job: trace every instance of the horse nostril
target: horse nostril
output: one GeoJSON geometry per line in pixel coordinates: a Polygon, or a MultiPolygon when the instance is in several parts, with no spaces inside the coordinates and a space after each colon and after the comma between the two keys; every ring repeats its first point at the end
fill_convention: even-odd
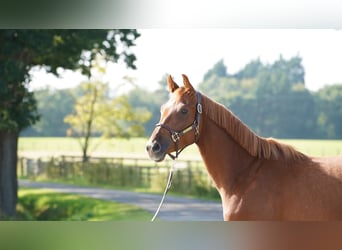
{"type": "Polygon", "coordinates": [[[152,152],[155,153],[159,152],[161,149],[161,147],[159,143],[157,142],[155,142],[152,147],[152,152]]]}

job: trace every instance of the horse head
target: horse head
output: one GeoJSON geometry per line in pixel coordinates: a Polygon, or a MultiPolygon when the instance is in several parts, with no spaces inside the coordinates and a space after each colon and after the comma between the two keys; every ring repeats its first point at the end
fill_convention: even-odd
{"type": "Polygon", "coordinates": [[[151,159],[158,161],[162,161],[167,154],[172,158],[177,158],[178,154],[187,146],[197,141],[199,134],[200,113],[202,113],[202,109],[200,101],[201,97],[200,93],[196,92],[186,75],[182,75],[184,86],[180,87],[175,83],[169,74],[167,81],[170,94],[170,99],[165,104],[161,106],[161,115],[160,120],[153,132],[146,146],[146,149],[151,159]],[[170,153],[175,152],[175,156],[170,153]]]}

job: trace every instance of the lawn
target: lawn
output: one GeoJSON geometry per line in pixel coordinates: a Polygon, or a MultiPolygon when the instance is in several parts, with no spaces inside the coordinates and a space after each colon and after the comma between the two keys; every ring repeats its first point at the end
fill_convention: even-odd
{"type": "MultiPolygon", "coordinates": [[[[58,152],[80,152],[79,140],[75,138],[61,137],[19,137],[19,143],[18,148],[19,152],[28,151],[35,151],[58,152]]],[[[146,138],[118,139],[111,139],[91,138],[90,142],[91,144],[90,148],[90,152],[105,152],[128,153],[144,153],[144,151],[147,140],[146,138]]]]}
{"type": "MultiPolygon", "coordinates": [[[[73,138],[53,138],[47,137],[45,138],[41,137],[35,138],[25,137],[23,138],[19,138],[19,154],[43,154],[47,155],[76,154],[80,154],[80,148],[78,140],[73,138]]],[[[127,155],[134,155],[148,158],[145,150],[145,146],[148,139],[144,138],[118,139],[112,139],[102,140],[98,138],[93,138],[92,141],[93,148],[91,151],[93,155],[99,155],[114,156],[118,155],[122,156],[127,155]]],[[[316,140],[282,139],[279,141],[292,145],[300,151],[313,156],[325,156],[342,154],[342,140],[316,140]]],[[[200,159],[200,157],[196,146],[191,146],[183,152],[181,156],[183,159],[192,158],[200,159]]]]}
{"type": "Polygon", "coordinates": [[[140,208],[130,205],[110,201],[106,201],[98,199],[89,198],[84,196],[71,194],[57,193],[47,189],[26,189],[20,188],[18,195],[17,212],[17,220],[40,221],[104,221],[149,221],[152,215],[148,212],[140,208]]]}
{"type": "MultiPolygon", "coordinates": [[[[79,142],[76,138],[58,137],[20,137],[18,145],[19,156],[34,157],[69,155],[81,155],[81,151],[79,142]]],[[[131,156],[149,159],[145,149],[148,138],[137,138],[125,139],[121,138],[109,139],[92,138],[89,153],[93,156],[118,157],[117,156],[130,158],[131,156]]],[[[200,159],[196,146],[193,145],[187,148],[182,154],[187,158],[193,158],[200,159]]]]}

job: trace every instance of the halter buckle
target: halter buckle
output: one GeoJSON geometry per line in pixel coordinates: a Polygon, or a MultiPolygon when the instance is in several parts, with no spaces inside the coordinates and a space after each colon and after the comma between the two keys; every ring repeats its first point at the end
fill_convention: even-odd
{"type": "Polygon", "coordinates": [[[178,133],[177,132],[173,132],[171,135],[172,140],[176,143],[177,142],[180,140],[180,137],[178,133]]]}

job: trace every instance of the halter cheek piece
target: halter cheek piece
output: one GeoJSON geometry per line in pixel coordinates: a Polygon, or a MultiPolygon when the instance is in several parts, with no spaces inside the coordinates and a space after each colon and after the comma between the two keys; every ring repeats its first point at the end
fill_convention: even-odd
{"type": "Polygon", "coordinates": [[[173,159],[173,160],[177,158],[179,154],[183,151],[184,147],[180,149],[178,144],[180,140],[181,136],[182,136],[186,133],[192,130],[194,130],[195,137],[195,141],[193,142],[197,142],[199,135],[199,127],[201,115],[202,114],[201,95],[199,92],[196,92],[197,97],[196,114],[194,122],[188,127],[180,131],[176,131],[164,124],[160,123],[156,124],[156,127],[160,127],[165,129],[170,133],[172,141],[175,143],[176,152],[175,156],[170,153],[167,154],[173,159]]]}

